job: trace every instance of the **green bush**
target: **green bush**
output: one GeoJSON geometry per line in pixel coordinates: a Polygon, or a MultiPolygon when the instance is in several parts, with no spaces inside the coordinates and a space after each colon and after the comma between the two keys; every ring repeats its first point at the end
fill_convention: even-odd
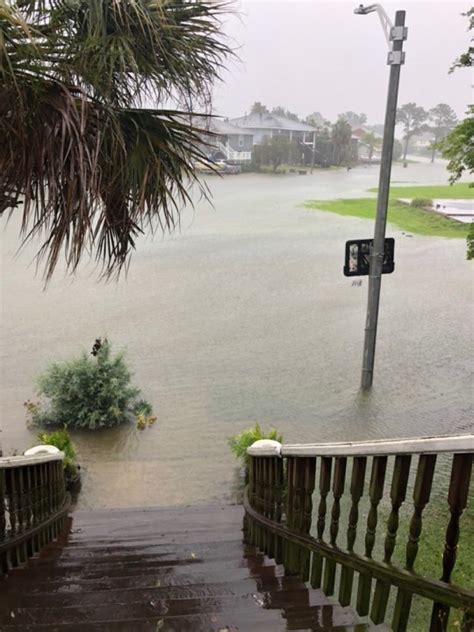
{"type": "Polygon", "coordinates": [[[70,436],[67,430],[58,430],[51,433],[42,432],[38,433],[37,437],[42,444],[55,446],[64,453],[65,457],[63,462],[66,475],[73,477],[77,474],[77,467],[75,462],[76,458],[76,454],[74,446],[70,436]]]}
{"type": "Polygon", "coordinates": [[[409,205],[415,208],[431,208],[433,203],[432,199],[426,198],[414,198],[409,205]]]}
{"type": "Polygon", "coordinates": [[[146,402],[137,400],[140,390],[130,385],[131,375],[124,361],[123,354],[112,356],[110,344],[105,340],[97,339],[90,358],[85,352],[80,358],[65,362],[52,364],[38,380],[39,394],[49,399],[48,405],[26,405],[34,424],[41,426],[60,426],[64,428],[85,429],[96,429],[115,426],[131,420],[139,413],[145,412],[147,418],[151,416],[151,406],[146,402]]]}
{"type": "Polygon", "coordinates": [[[229,446],[236,457],[241,460],[243,465],[246,465],[248,461],[247,448],[251,446],[255,441],[263,439],[271,439],[282,443],[282,435],[277,429],[271,429],[267,432],[263,431],[258,423],[253,428],[249,428],[233,436],[229,440],[229,446]]]}

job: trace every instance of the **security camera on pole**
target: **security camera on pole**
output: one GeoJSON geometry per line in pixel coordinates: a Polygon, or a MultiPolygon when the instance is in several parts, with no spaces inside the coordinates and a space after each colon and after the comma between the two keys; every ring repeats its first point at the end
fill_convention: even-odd
{"type": "Polygon", "coordinates": [[[363,390],[371,389],[373,378],[376,340],[381,283],[385,244],[385,235],[395,129],[398,91],[401,66],[404,62],[405,54],[402,50],[404,42],[407,38],[407,29],[405,25],[405,11],[396,11],[394,26],[382,7],[378,3],[365,7],[361,4],[353,13],[365,15],[374,11],[378,14],[390,49],[387,62],[390,66],[390,75],[384,129],[375,226],[373,243],[370,254],[368,301],[364,346],[361,386],[363,390]]]}

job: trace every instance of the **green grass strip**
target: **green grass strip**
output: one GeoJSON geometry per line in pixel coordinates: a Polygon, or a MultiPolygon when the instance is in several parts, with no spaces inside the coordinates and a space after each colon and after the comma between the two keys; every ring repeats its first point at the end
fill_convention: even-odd
{"type": "MultiPolygon", "coordinates": [[[[457,183],[453,185],[415,186],[399,186],[390,188],[390,198],[407,198],[411,199],[416,198],[443,199],[474,199],[474,187],[469,187],[469,183],[457,183]]],[[[369,192],[377,192],[378,188],[370,188],[369,192]]]]}
{"type": "MultiPolygon", "coordinates": [[[[466,238],[469,230],[469,224],[463,224],[452,219],[433,212],[417,208],[393,200],[389,202],[388,217],[388,222],[406,232],[424,235],[453,238],[466,238]]],[[[345,216],[351,216],[375,220],[376,201],[374,198],[321,200],[308,201],[303,205],[307,208],[330,212],[345,216]]],[[[420,189],[427,189],[431,187],[420,187],[420,189]]]]}

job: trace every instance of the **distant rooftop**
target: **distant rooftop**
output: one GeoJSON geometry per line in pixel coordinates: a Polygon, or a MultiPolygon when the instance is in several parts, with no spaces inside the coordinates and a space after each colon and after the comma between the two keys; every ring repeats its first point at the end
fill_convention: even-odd
{"type": "Polygon", "coordinates": [[[247,131],[246,130],[231,124],[227,121],[221,119],[213,118],[210,121],[209,127],[211,132],[222,135],[252,135],[252,133],[247,131]]]}
{"type": "Polygon", "coordinates": [[[361,138],[366,134],[368,134],[373,133],[376,138],[382,139],[382,135],[381,135],[373,130],[361,125],[353,125],[352,128],[352,136],[355,137],[361,138]]]}
{"type": "Polygon", "coordinates": [[[235,118],[230,121],[232,124],[242,128],[253,129],[275,129],[295,131],[311,132],[316,131],[314,127],[310,125],[289,119],[285,117],[269,113],[252,113],[241,117],[235,118]]]}

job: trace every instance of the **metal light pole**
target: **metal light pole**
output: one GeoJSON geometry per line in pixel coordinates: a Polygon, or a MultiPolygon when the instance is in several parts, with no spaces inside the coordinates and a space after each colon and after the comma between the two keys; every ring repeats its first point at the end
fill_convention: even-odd
{"type": "Polygon", "coordinates": [[[390,66],[390,76],[385,118],[381,161],[374,238],[370,258],[368,298],[362,370],[361,389],[366,390],[371,388],[373,380],[377,327],[384,253],[385,238],[394,138],[399,81],[401,66],[404,62],[405,54],[402,50],[404,41],[407,37],[407,29],[405,25],[405,11],[397,11],[395,15],[395,25],[393,25],[382,7],[377,4],[365,7],[361,5],[353,12],[364,15],[376,11],[379,17],[390,49],[387,62],[390,66]]]}

